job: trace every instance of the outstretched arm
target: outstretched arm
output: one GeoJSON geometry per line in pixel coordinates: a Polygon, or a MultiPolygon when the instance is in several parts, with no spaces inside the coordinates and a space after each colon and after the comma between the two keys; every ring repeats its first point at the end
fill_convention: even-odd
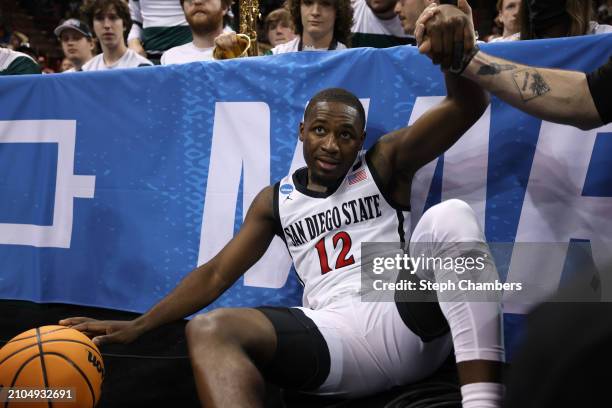
{"type": "Polygon", "coordinates": [[[488,98],[486,93],[479,87],[467,79],[459,77],[448,72],[445,76],[447,92],[446,98],[439,104],[433,107],[423,114],[412,126],[400,129],[383,136],[367,155],[376,170],[390,195],[396,203],[409,206],[410,190],[413,175],[417,170],[443,153],[455,143],[480,117],[488,105],[488,98]]]}
{"type": "Polygon", "coordinates": [[[504,101],[511,105],[532,115],[548,121],[567,124],[584,129],[588,129],[601,126],[602,122],[594,103],[589,88],[586,75],[580,72],[543,68],[537,68],[520,64],[495,57],[479,51],[474,57],[464,71],[463,75],[504,101]]]}
{"type": "Polygon", "coordinates": [[[263,256],[274,236],[275,224],[273,213],[273,187],[267,187],[259,193],[253,202],[238,234],[210,261],[196,268],[185,277],[174,290],[143,315],[132,321],[128,322],[98,321],[86,318],[71,318],[60,321],[60,324],[67,325],[95,337],[94,341],[98,344],[113,342],[129,343],[143,333],[161,325],[187,317],[213,302],[256,262],[263,256]]]}
{"type": "MultiPolygon", "coordinates": [[[[533,67],[495,57],[476,49],[471,53],[471,48],[465,47],[463,51],[467,54],[462,67],[462,76],[468,78],[507,103],[534,116],[553,122],[572,125],[584,129],[591,129],[602,125],[604,121],[600,115],[610,111],[609,103],[606,99],[612,89],[612,61],[604,66],[587,81],[587,75],[581,72],[533,67]],[[599,94],[597,108],[591,91],[592,87],[599,94]]],[[[442,39],[443,45],[435,46],[444,31],[463,32],[464,43],[474,43],[474,30],[461,30],[458,25],[472,24],[471,9],[465,0],[459,0],[459,7],[463,13],[459,15],[455,7],[433,5],[427,8],[418,19],[415,32],[420,51],[429,55],[433,62],[443,64],[453,58],[453,40],[447,36],[442,39]]]]}

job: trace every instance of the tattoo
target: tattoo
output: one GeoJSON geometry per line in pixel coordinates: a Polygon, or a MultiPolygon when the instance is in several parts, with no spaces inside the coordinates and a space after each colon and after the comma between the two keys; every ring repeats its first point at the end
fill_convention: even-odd
{"type": "Polygon", "coordinates": [[[503,71],[512,70],[516,68],[516,65],[506,64],[489,63],[491,64],[481,66],[478,71],[476,75],[496,75],[503,71]]]}
{"type": "Polygon", "coordinates": [[[551,90],[550,86],[546,82],[539,72],[535,69],[524,69],[513,73],[513,80],[524,102],[545,94],[551,90]]]}

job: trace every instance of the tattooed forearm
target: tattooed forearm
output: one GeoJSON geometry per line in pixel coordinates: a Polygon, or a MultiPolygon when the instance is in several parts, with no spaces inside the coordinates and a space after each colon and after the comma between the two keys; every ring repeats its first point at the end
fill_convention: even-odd
{"type": "Polygon", "coordinates": [[[524,69],[513,73],[513,80],[524,102],[545,94],[551,90],[550,86],[546,82],[539,72],[535,69],[524,69]]]}
{"type": "Polygon", "coordinates": [[[479,68],[477,75],[496,75],[504,71],[515,69],[517,66],[509,64],[505,64],[489,63],[491,64],[484,65],[479,68]]]}

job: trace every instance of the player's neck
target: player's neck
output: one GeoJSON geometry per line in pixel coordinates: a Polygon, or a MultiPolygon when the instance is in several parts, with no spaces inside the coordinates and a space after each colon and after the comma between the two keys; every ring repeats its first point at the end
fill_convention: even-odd
{"type": "Polygon", "coordinates": [[[215,43],[214,42],[215,38],[223,33],[223,27],[221,24],[216,30],[204,33],[199,33],[192,31],[193,41],[194,46],[198,48],[209,48],[214,47],[215,43]]]}
{"type": "Polygon", "coordinates": [[[127,50],[125,43],[119,42],[117,46],[112,48],[110,47],[102,46],[104,63],[107,65],[111,65],[117,62],[124,55],[127,50]]]}
{"type": "Polygon", "coordinates": [[[325,49],[329,48],[332,42],[333,38],[333,31],[330,32],[320,37],[316,36],[316,37],[311,35],[305,31],[302,35],[302,50],[308,47],[312,47],[316,49],[325,49]]]}

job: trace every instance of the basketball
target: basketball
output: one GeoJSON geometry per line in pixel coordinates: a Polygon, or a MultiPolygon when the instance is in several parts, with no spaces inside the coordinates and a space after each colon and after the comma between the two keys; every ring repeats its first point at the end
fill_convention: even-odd
{"type": "Polygon", "coordinates": [[[23,332],[9,341],[0,351],[0,388],[5,388],[3,398],[3,407],[9,408],[14,407],[29,408],[48,407],[52,404],[53,408],[62,407],[95,407],[99,400],[104,373],[104,364],[98,348],[88,337],[76,330],[62,326],[44,326],[23,332]],[[4,406],[4,401],[9,403],[4,406]]]}

